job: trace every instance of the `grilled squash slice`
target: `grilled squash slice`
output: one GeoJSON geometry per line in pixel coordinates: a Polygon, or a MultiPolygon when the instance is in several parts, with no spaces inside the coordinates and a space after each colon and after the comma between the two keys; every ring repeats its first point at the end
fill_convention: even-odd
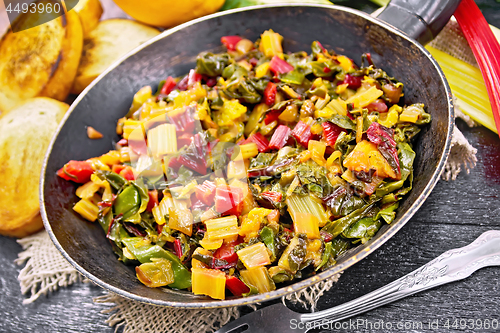
{"type": "Polygon", "coordinates": [[[108,19],[100,22],[96,28],[85,38],[84,43],[82,57],[77,76],[73,86],[72,93],[79,94],[96,78],[108,68],[112,64],[122,56],[149,39],[154,37],[160,33],[157,29],[142,24],[128,19],[108,19]]]}
{"type": "Polygon", "coordinates": [[[22,237],[37,231],[43,227],[39,215],[39,198],[38,194],[40,173],[45,153],[52,137],[60,121],[69,107],[67,104],[46,97],[39,97],[28,100],[0,119],[0,158],[2,162],[0,166],[0,234],[15,237],[22,237]]]}
{"type": "MultiPolygon", "coordinates": [[[[70,91],[80,60],[83,42],[82,27],[77,13],[72,9],[66,14],[48,22],[37,25],[47,18],[44,14],[32,13],[21,14],[13,23],[14,31],[8,30],[0,41],[0,111],[5,114],[27,99],[38,96],[50,97],[61,101],[65,100],[70,91]],[[29,27],[33,28],[22,30],[29,27]]],[[[45,5],[50,4],[54,5],[53,0],[40,0],[36,2],[45,5]]]]}
{"type": "Polygon", "coordinates": [[[103,13],[103,9],[101,4],[99,0],[66,0],[65,2],[67,6],[72,6],[74,1],[78,3],[74,7],[74,9],[80,18],[83,30],[84,37],[88,36],[90,32],[96,28],[103,13]]]}

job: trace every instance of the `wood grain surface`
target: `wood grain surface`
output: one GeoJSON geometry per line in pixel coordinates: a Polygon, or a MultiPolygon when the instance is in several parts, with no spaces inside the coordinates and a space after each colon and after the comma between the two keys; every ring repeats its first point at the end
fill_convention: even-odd
{"type": "MultiPolygon", "coordinates": [[[[478,165],[469,175],[462,172],[456,181],[440,181],[423,206],[405,227],[382,247],[344,273],[337,284],[319,300],[319,308],[324,309],[356,298],[385,285],[419,267],[449,249],[465,246],[485,231],[500,228],[500,141],[497,135],[482,127],[470,129],[459,120],[459,127],[467,138],[478,150],[478,165]]],[[[393,331],[416,332],[488,332],[497,330],[453,327],[454,320],[478,323],[487,319],[500,321],[500,268],[490,267],[478,271],[465,280],[435,288],[371,311],[340,323],[345,329],[319,330],[315,332],[389,332],[393,331]],[[376,325],[382,321],[386,324],[383,329],[376,325]],[[390,321],[392,330],[386,326],[390,321]],[[448,320],[449,328],[444,327],[448,320]]],[[[88,283],[80,283],[60,290],[40,299],[31,305],[22,305],[23,298],[17,279],[20,267],[13,263],[21,249],[14,239],[0,237],[0,332],[48,332],[52,333],[67,332],[115,332],[103,322],[108,316],[100,312],[108,307],[92,303],[92,298],[105,294],[100,288],[88,283]]],[[[499,25],[500,20],[500,3],[490,0],[476,0],[490,23],[499,25]]],[[[114,17],[124,15],[109,1],[103,1],[107,9],[106,17],[114,17]]],[[[374,9],[364,1],[343,1],[338,3],[353,6],[366,10],[374,9]]]]}

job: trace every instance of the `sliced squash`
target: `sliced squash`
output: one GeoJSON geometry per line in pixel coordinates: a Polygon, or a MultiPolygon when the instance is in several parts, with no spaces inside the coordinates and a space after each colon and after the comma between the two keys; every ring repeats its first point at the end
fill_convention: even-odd
{"type": "MultiPolygon", "coordinates": [[[[0,109],[4,115],[29,98],[40,96],[50,97],[61,101],[65,100],[69,93],[79,65],[83,42],[82,27],[78,16],[75,11],[70,11],[64,15],[45,23],[46,15],[37,13],[33,14],[29,13],[19,15],[7,32],[0,41],[0,109]]],[[[54,6],[56,2],[51,0],[40,0],[35,3],[54,6]]]]}

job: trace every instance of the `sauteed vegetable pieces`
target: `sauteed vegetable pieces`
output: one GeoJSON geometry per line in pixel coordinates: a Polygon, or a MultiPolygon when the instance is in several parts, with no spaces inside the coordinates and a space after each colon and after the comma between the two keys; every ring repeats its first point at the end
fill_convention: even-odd
{"type": "Polygon", "coordinates": [[[316,40],[311,45],[312,52],[283,53],[281,35],[268,29],[255,43],[240,36],[225,36],[220,40],[228,51],[221,53],[204,52],[198,56],[195,68],[182,78],[169,77],[161,82],[155,94],[148,85],[137,92],[127,116],[118,120],[117,132],[121,137],[114,150],[86,161],[69,161],[57,174],[64,179],[82,184],[75,192],[80,199],[73,209],[87,220],[99,222],[120,260],[135,267],[138,279],[147,286],[186,289],[221,300],[226,297],[226,288],[233,296],[244,296],[274,290],[278,284],[309,276],[335,265],[336,258],[354,246],[369,241],[385,223],[390,224],[395,218],[399,202],[412,188],[414,153],[411,143],[422,127],[432,119],[422,104],[403,105],[403,84],[374,65],[369,54],[362,54],[359,68],[350,58],[327,50],[316,40]]]}

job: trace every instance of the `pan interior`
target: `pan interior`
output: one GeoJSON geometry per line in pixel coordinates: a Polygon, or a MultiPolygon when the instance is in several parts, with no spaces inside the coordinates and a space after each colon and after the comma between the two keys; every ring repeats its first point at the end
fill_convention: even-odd
{"type": "Polygon", "coordinates": [[[266,300],[292,292],[339,272],[364,257],[383,243],[406,223],[427,196],[437,179],[449,142],[451,106],[447,87],[434,63],[418,45],[389,28],[383,27],[367,16],[352,10],[328,6],[284,6],[238,11],[201,20],[164,34],[153,43],[131,55],[99,80],[77,100],[54,141],[45,164],[45,176],[42,182],[42,207],[46,228],[60,251],[82,273],[98,284],[121,295],[145,302],[168,306],[205,308],[236,305],[266,300]],[[69,160],[83,160],[106,153],[118,139],[115,129],[117,119],[126,114],[136,91],[147,84],[156,89],[159,82],[169,76],[182,76],[194,67],[197,53],[208,50],[222,50],[219,37],[227,35],[241,35],[254,41],[268,28],[284,35],[284,51],[310,50],[311,42],[318,40],[327,48],[350,57],[359,65],[361,54],[369,51],[376,66],[382,68],[405,84],[404,99],[405,104],[424,103],[433,118],[431,124],[424,128],[415,147],[417,155],[414,167],[414,188],[401,203],[396,220],[391,225],[387,225],[368,243],[358,247],[340,259],[335,267],[314,277],[264,295],[218,301],[178,291],[147,288],[138,281],[132,268],[119,262],[99,225],[86,222],[73,212],[72,207],[77,201],[74,185],[57,177],[55,172],[69,160]],[[105,135],[102,140],[88,140],[84,126],[92,126],[105,135]]]}

